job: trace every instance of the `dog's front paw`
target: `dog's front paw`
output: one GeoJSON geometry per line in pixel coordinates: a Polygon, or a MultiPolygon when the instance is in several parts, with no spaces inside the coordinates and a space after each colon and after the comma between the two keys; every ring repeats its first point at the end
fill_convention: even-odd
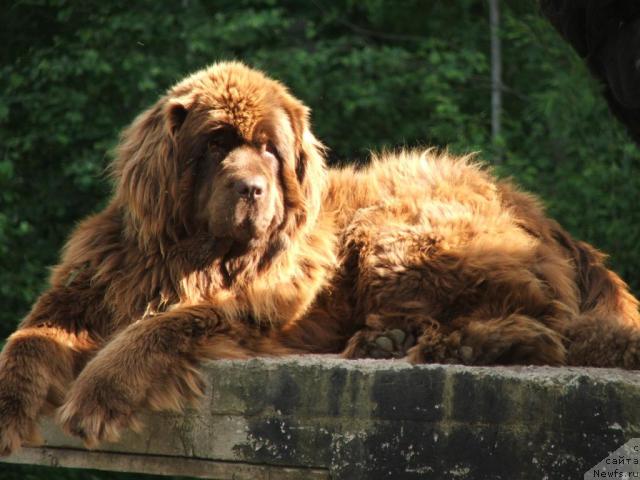
{"type": "Polygon", "coordinates": [[[0,395],[0,457],[8,456],[16,451],[23,445],[38,445],[42,443],[42,439],[40,433],[36,420],[30,416],[26,414],[19,398],[0,395]]]}
{"type": "Polygon", "coordinates": [[[106,381],[95,381],[88,384],[76,384],[70,392],[64,405],[59,409],[57,418],[63,429],[69,434],[80,437],[87,448],[93,448],[103,441],[114,442],[119,440],[121,432],[126,429],[140,430],[141,426],[132,403],[118,388],[106,381]]]}

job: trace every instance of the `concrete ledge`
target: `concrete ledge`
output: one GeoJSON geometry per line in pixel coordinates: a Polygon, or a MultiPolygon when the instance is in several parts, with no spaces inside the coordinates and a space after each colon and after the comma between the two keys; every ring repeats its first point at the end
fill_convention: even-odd
{"type": "Polygon", "coordinates": [[[143,434],[127,433],[119,444],[104,445],[99,451],[85,452],[77,441],[64,436],[55,426],[45,420],[46,447],[26,449],[5,460],[9,462],[222,479],[311,479],[444,479],[467,478],[492,479],[576,479],[631,438],[640,436],[640,373],[615,370],[540,367],[496,368],[431,365],[414,367],[402,362],[370,360],[346,361],[329,357],[307,356],[275,360],[263,359],[212,362],[205,367],[210,389],[199,410],[189,411],[185,415],[149,414],[143,434]]]}

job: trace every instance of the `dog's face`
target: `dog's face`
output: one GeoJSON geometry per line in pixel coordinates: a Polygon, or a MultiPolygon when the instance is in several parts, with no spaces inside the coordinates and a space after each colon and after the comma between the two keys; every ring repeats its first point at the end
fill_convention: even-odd
{"type": "Polygon", "coordinates": [[[143,246],[159,242],[161,247],[197,232],[252,248],[257,245],[265,246],[264,250],[282,249],[306,225],[313,223],[318,212],[324,176],[324,163],[321,146],[308,130],[308,108],[289,94],[285,87],[260,73],[237,63],[221,63],[188,77],[170,90],[167,95],[139,117],[124,134],[114,167],[117,184],[116,201],[123,206],[133,234],[143,246]]]}
{"type": "Polygon", "coordinates": [[[284,200],[280,180],[281,158],[270,142],[255,145],[244,142],[233,129],[225,126],[214,132],[206,149],[199,157],[194,172],[196,183],[194,209],[196,220],[214,235],[225,238],[230,238],[240,243],[263,238],[276,229],[282,223],[284,216],[284,200]]]}

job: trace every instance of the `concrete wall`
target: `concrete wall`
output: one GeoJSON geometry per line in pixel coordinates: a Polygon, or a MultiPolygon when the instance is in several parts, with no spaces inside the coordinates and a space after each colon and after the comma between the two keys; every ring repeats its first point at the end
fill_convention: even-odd
{"type": "Polygon", "coordinates": [[[208,393],[199,410],[188,411],[185,415],[149,414],[143,434],[128,433],[119,444],[103,445],[99,451],[85,452],[77,441],[66,437],[52,424],[45,422],[46,447],[26,449],[6,461],[239,480],[270,479],[464,479],[576,479],[635,435],[640,437],[640,374],[615,370],[542,367],[496,368],[433,365],[414,367],[402,362],[376,360],[346,361],[327,357],[309,356],[275,360],[265,359],[213,362],[204,367],[209,381],[208,393]]]}

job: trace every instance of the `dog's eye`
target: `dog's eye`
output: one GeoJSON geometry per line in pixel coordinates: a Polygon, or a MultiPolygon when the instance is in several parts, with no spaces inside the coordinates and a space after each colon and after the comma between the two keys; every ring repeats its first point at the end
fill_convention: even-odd
{"type": "Polygon", "coordinates": [[[242,143],[240,137],[234,129],[230,127],[223,127],[213,131],[209,139],[209,146],[212,148],[229,152],[238,146],[242,143]]]}
{"type": "Polygon", "coordinates": [[[265,144],[265,150],[267,153],[272,155],[277,158],[279,155],[277,150],[274,145],[270,142],[267,142],[266,146],[265,144]]]}
{"type": "Polygon", "coordinates": [[[261,150],[261,154],[267,159],[271,162],[275,164],[278,162],[280,157],[278,152],[274,145],[269,141],[262,146],[261,150]]]}

